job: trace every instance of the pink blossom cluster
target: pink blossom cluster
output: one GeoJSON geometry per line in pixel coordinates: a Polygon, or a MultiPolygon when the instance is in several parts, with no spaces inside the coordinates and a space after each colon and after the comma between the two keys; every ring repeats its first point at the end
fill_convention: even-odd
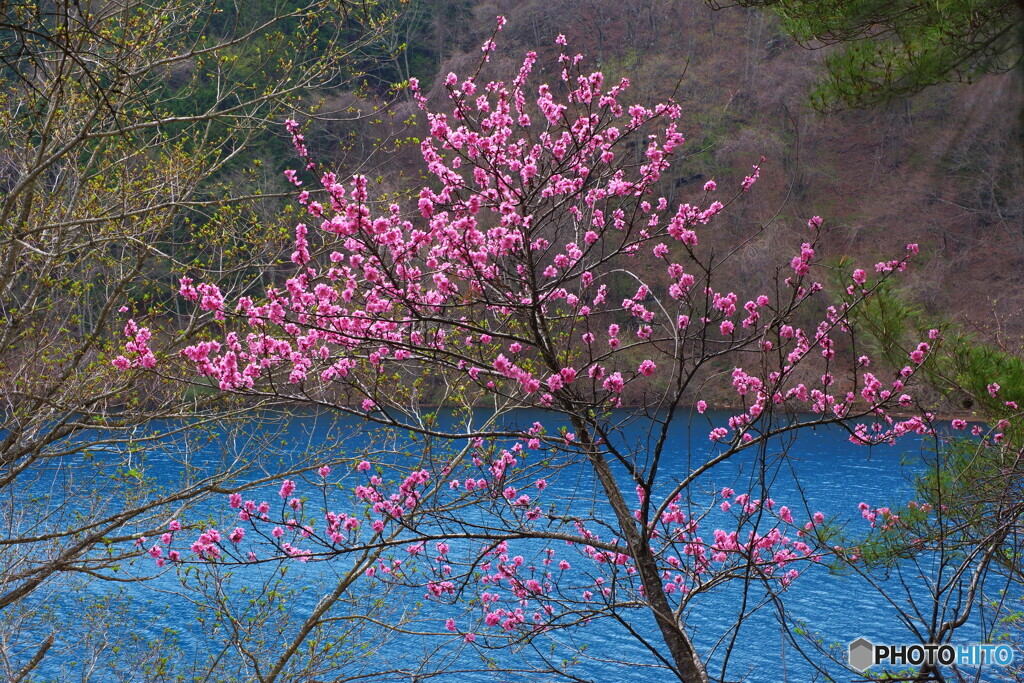
{"type": "MultiPolygon", "coordinates": [[[[845,308],[828,307],[825,318],[811,336],[801,328],[785,324],[779,327],[775,341],[762,341],[762,350],[784,352],[787,363],[761,377],[752,375],[739,366],[732,371],[733,387],[738,398],[747,407],[745,412],[729,418],[729,429],[718,427],[712,430],[709,437],[712,442],[731,441],[731,435],[748,444],[754,437],[749,428],[770,405],[796,404],[818,415],[843,418],[861,409],[880,418],[888,427],[876,422],[869,427],[863,424],[856,426],[850,440],[862,444],[889,443],[905,433],[930,434],[929,415],[917,416],[899,421],[886,414],[886,408],[895,403],[905,407],[911,404],[911,396],[902,393],[932,347],[926,342],[921,342],[908,358],[914,363],[902,368],[886,386],[873,372],[864,371],[857,376],[860,392],[842,390],[829,371],[822,375],[817,385],[790,381],[799,363],[817,349],[822,357],[830,361],[835,357],[835,334],[846,329],[845,308]]],[[[871,361],[863,355],[858,364],[866,368],[871,361]]]]}
{"type": "Polygon", "coordinates": [[[124,335],[130,339],[125,345],[125,355],[118,355],[111,363],[120,370],[126,370],[133,367],[152,368],[156,366],[156,358],[149,345],[152,335],[150,329],[138,326],[134,319],[129,319],[124,329],[124,335]]]}
{"type": "MultiPolygon", "coordinates": [[[[873,508],[865,502],[861,502],[858,506],[862,516],[869,523],[872,529],[880,525],[881,531],[886,531],[899,524],[900,520],[899,516],[887,507],[881,507],[873,508]]],[[[930,505],[926,504],[920,508],[926,512],[932,509],[930,505]]],[[[911,507],[916,507],[916,503],[910,502],[915,504],[911,507]]]]}
{"type": "MultiPolygon", "coordinates": [[[[315,556],[311,548],[319,546],[318,552],[328,555],[368,540],[367,535],[361,535],[364,523],[369,527],[371,538],[381,534],[388,523],[414,513],[422,498],[423,489],[431,479],[429,471],[419,469],[407,474],[393,493],[379,475],[369,475],[366,483],[354,487],[352,506],[348,512],[323,510],[324,529],[318,532],[313,521],[303,517],[305,502],[296,496],[297,484],[292,478],[282,480],[278,493],[282,503],[276,507],[267,501],[246,500],[237,492],[228,495],[228,508],[237,511],[237,519],[243,524],[226,533],[231,545],[227,545],[223,534],[215,527],[203,529],[189,548],[197,561],[254,562],[258,556],[252,551],[243,554],[237,547],[247,538],[255,546],[269,544],[269,557],[285,556],[307,561],[315,556]],[[301,549],[296,543],[308,546],[301,549]]],[[[173,532],[182,529],[176,519],[162,538],[163,546],[169,546],[173,540],[173,532]]],[[[149,553],[161,568],[164,564],[162,547],[157,546],[149,553]]],[[[367,473],[373,468],[369,461],[361,461],[354,466],[358,473],[367,473]]],[[[332,470],[325,464],[316,470],[325,483],[332,470]]],[[[169,556],[175,562],[181,561],[181,554],[172,550],[169,556]]]]}
{"type": "MultiPolygon", "coordinates": [[[[501,541],[483,550],[470,546],[465,562],[454,559],[449,542],[437,542],[433,560],[414,569],[412,560],[428,555],[424,541],[408,547],[406,560],[380,559],[369,575],[387,582],[407,584],[419,573],[427,572],[424,598],[454,604],[461,591],[472,590],[453,577],[474,577],[477,613],[445,620],[446,631],[475,635],[493,630],[499,633],[544,631],[566,614],[599,609],[604,602],[645,594],[633,558],[618,538],[604,541],[581,521],[574,522],[578,541],[568,543],[562,557],[554,547],[545,548],[538,562],[513,551],[512,541],[501,541]]],[[[718,574],[752,563],[761,575],[785,588],[800,574],[799,563],[818,562],[822,553],[803,539],[810,533],[816,545],[820,540],[812,531],[823,526],[825,516],[818,512],[802,527],[797,526],[789,509],[769,499],[759,499],[727,489],[721,491],[722,510],[733,510],[735,529],[713,529],[713,541],[707,542],[699,535],[703,515],[690,519],[681,508],[678,494],[666,505],[652,531],[665,592],[681,600],[718,574]],[[752,522],[762,510],[770,527],[762,533],[752,522]]],[[[639,498],[646,494],[638,486],[639,498]]]]}
{"type": "MultiPolygon", "coordinates": [[[[559,101],[553,88],[540,85],[532,108],[527,87],[536,57],[530,53],[512,84],[446,78],[452,113],[430,112],[414,81],[411,88],[428,118],[430,134],[420,146],[428,170],[441,185],[421,190],[415,216],[405,217],[397,204],[375,218],[370,206],[368,180],[357,175],[346,188],[333,173],[321,173],[319,185],[327,200],[320,204],[304,189],[298,199],[334,246],[321,266],[311,251],[306,223],[297,225],[292,261],[302,269],[280,289],[270,288],[263,303],[242,297],[232,313],[247,322],[251,332],[191,345],[181,353],[223,390],[246,390],[275,367],[287,367],[288,382],[351,382],[364,364],[381,374],[387,365],[411,361],[449,364],[486,389],[515,394],[534,405],[549,406],[567,393],[578,376],[588,376],[614,406],[628,383],[657,376],[658,360],[649,357],[631,372],[607,366],[600,358],[540,374],[531,368],[538,354],[534,340],[510,325],[523,305],[585,320],[584,338],[596,343],[598,330],[588,322],[598,311],[615,311],[593,267],[602,265],[609,248],[633,255],[644,245],[652,245],[655,257],[669,261],[670,295],[689,309],[694,279],[671,255],[673,241],[689,250],[697,244],[696,230],[724,208],[720,201],[699,207],[683,203],[673,212],[665,198],[647,199],[684,139],[675,126],[681,108],[671,102],[648,107],[621,103],[628,81],[606,87],[603,74],[579,72],[579,58],[561,56],[568,93],[559,101]],[[564,204],[564,215],[579,223],[583,239],[551,244],[539,213],[527,211],[530,196],[564,204]],[[619,148],[629,139],[657,124],[644,149],[644,161],[631,175],[617,163],[619,148]],[[526,277],[528,263],[535,262],[540,281],[526,277]],[[624,199],[636,204],[637,215],[626,214],[624,199]],[[500,349],[498,337],[512,342],[500,349]]],[[[634,339],[623,339],[610,327],[607,339],[612,350],[655,339],[659,329],[675,331],[687,327],[688,313],[665,320],[647,303],[652,291],[643,284],[621,307],[638,322],[634,339]]],[[[219,317],[229,313],[219,288],[182,278],[181,294],[219,317]]],[[[754,332],[768,297],[746,303],[742,326],[754,332]]],[[[715,294],[716,313],[726,319],[737,314],[735,294],[715,294]]],[[[300,158],[310,159],[296,121],[286,123],[300,158]]],[[[370,412],[380,407],[380,397],[365,393],[353,403],[370,412]]],[[[732,320],[720,320],[724,334],[731,334],[732,320]]],[[[299,173],[291,172],[288,179],[300,186],[299,173]]]]}
{"type": "MultiPolygon", "coordinates": [[[[356,175],[346,187],[329,171],[318,180],[327,201],[314,203],[305,189],[299,199],[330,244],[323,264],[313,257],[305,223],[298,224],[292,261],[301,269],[280,288],[270,288],[263,303],[242,297],[233,312],[251,328],[246,335],[230,331],[222,341],[202,341],[181,351],[201,375],[214,379],[223,391],[243,391],[280,366],[291,384],[345,385],[350,393],[349,408],[368,414],[384,409],[389,395],[373,388],[388,371],[420,362],[455,372],[474,385],[531,406],[552,407],[587,389],[612,408],[620,406],[628,384],[653,379],[668,365],[651,356],[630,369],[617,364],[616,356],[638,345],[701,338],[708,326],[737,347],[756,339],[761,352],[779,351],[787,361],[780,369],[754,377],[737,367],[736,389],[747,409],[709,434],[711,441],[749,443],[754,437],[747,428],[769,404],[799,402],[822,416],[846,417],[861,398],[876,411],[897,400],[908,375],[881,389],[866,372],[862,392],[837,391],[828,372],[819,387],[791,381],[797,366],[814,351],[830,362],[835,356],[835,333],[847,331],[848,302],[832,308],[813,332],[776,322],[769,296],[761,293],[742,304],[736,293],[695,287],[696,279],[679,257],[696,258],[697,230],[723,208],[719,201],[700,208],[683,202],[673,211],[664,197],[648,198],[683,140],[674,123],[680,108],[672,102],[651,107],[619,103],[628,81],[606,88],[602,74],[578,71],[579,58],[561,57],[568,94],[560,101],[549,86],[538,86],[533,110],[526,92],[537,55],[529,54],[511,85],[497,80],[482,85],[450,75],[444,83],[453,108],[450,113],[432,112],[413,81],[413,94],[427,114],[430,132],[420,146],[428,170],[440,184],[420,191],[416,214],[407,218],[396,204],[374,217],[367,178],[356,175]],[[655,288],[641,281],[635,294],[614,306],[601,279],[608,250],[632,257],[645,245],[668,266],[668,299],[659,302],[655,288]],[[574,321],[585,351],[571,350],[559,364],[549,368],[526,318],[534,311],[553,320],[574,321]],[[644,149],[645,161],[633,175],[615,163],[621,142],[657,124],[644,149]],[[581,239],[552,243],[560,215],[569,217],[581,239]],[[630,335],[617,323],[600,325],[600,315],[624,312],[635,322],[630,335]],[[543,213],[544,201],[559,202],[561,214],[543,213]],[[626,199],[635,207],[631,216],[623,209],[626,199]]],[[[822,290],[820,282],[807,282],[822,233],[821,218],[807,221],[813,236],[792,260],[794,276],[786,281],[800,301],[822,290]]],[[[216,285],[194,285],[183,277],[181,294],[221,317],[228,312],[216,285]]],[[[296,122],[286,124],[300,157],[310,158],[296,122]]],[[[924,341],[909,356],[914,366],[922,363],[931,346],[924,341]]],[[[901,270],[917,248],[909,244],[907,254],[879,271],[901,270]]],[[[760,172],[759,164],[741,189],[748,189],[760,172]]],[[[865,272],[855,270],[854,281],[866,286],[865,272]]]]}
{"type": "MultiPolygon", "coordinates": [[[[181,530],[181,523],[176,519],[169,522],[167,531],[162,534],[160,538],[160,543],[155,544],[148,549],[147,554],[153,558],[157,567],[161,568],[165,566],[164,549],[172,544],[174,539],[174,533],[181,530]]],[[[176,550],[169,550],[166,557],[172,562],[176,563],[181,561],[180,552],[176,550]]],[[[137,540],[136,545],[140,546],[144,546],[147,540],[144,535],[137,540]]]]}

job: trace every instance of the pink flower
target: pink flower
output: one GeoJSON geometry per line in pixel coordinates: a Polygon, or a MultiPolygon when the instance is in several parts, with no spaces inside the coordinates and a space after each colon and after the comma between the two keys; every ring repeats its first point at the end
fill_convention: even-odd
{"type": "Polygon", "coordinates": [[[962,419],[953,419],[951,423],[952,428],[957,430],[961,430],[967,428],[967,422],[962,419]]]}
{"type": "Polygon", "coordinates": [[[359,462],[356,468],[359,471],[367,471],[371,469],[371,465],[368,461],[362,460],[364,461],[359,462]]]}
{"type": "Polygon", "coordinates": [[[331,472],[331,468],[327,465],[322,465],[317,471],[322,478],[326,478],[331,472]]]}
{"type": "Polygon", "coordinates": [[[279,494],[281,498],[286,499],[293,493],[295,489],[295,485],[294,481],[287,479],[283,481],[279,494]]]}
{"type": "Polygon", "coordinates": [[[994,398],[998,392],[1001,388],[999,384],[994,382],[989,384],[987,388],[989,394],[994,398]]]}
{"type": "Polygon", "coordinates": [[[445,623],[445,627],[448,631],[453,632],[457,631],[455,621],[453,618],[448,618],[445,623]]]}
{"type": "Polygon", "coordinates": [[[654,374],[654,373],[657,368],[656,364],[652,361],[648,359],[643,361],[638,368],[638,372],[642,375],[648,377],[654,374]]]}
{"type": "Polygon", "coordinates": [[[625,383],[620,372],[615,372],[604,380],[602,386],[607,391],[613,391],[617,393],[621,393],[625,383]]]}
{"type": "Polygon", "coordinates": [[[703,415],[707,409],[707,403],[703,400],[699,400],[696,405],[697,412],[703,415]]]}
{"type": "Polygon", "coordinates": [[[741,189],[745,192],[749,190],[754,184],[758,180],[759,176],[760,169],[758,165],[753,165],[754,172],[750,175],[745,177],[741,185],[741,189]]]}
{"type": "Polygon", "coordinates": [[[179,294],[187,300],[194,301],[199,301],[199,294],[196,288],[192,285],[193,281],[191,278],[183,277],[180,280],[179,294]]]}
{"type": "Polygon", "coordinates": [[[466,633],[464,637],[464,641],[470,643],[475,642],[476,638],[475,634],[471,633],[466,633]]]}

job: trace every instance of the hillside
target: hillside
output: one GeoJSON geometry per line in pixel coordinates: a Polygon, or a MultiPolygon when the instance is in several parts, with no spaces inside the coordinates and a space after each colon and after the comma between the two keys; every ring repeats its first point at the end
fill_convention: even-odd
{"type": "MultiPolygon", "coordinates": [[[[572,49],[582,52],[610,78],[630,77],[633,97],[644,102],[672,96],[684,106],[688,157],[665,188],[670,199],[683,200],[710,178],[735,185],[761,156],[766,157],[762,179],[752,196],[733,210],[728,220],[729,237],[742,238],[758,224],[776,223],[766,237],[745,246],[743,276],[751,277],[788,256],[777,247],[797,241],[808,216],[821,214],[834,229],[828,247],[834,257],[847,256],[868,266],[908,242],[920,242],[923,255],[904,282],[912,296],[932,314],[951,316],[1003,343],[1024,333],[1024,289],[1020,288],[1024,238],[1021,153],[1016,120],[1023,94],[1016,75],[991,76],[971,85],[947,85],[868,111],[823,115],[810,109],[806,95],[821,66],[823,52],[801,48],[780,30],[771,13],[734,7],[714,11],[700,0],[666,3],[653,0],[511,1],[421,0],[413,3],[396,31],[408,48],[380,77],[393,80],[415,76],[428,85],[440,74],[475,70],[479,60],[478,46],[490,35],[495,14],[505,14],[510,22],[499,38],[499,54],[487,73],[510,75],[528,49],[556,55],[554,37],[564,32],[572,49]]],[[[408,151],[376,167],[415,178],[417,153],[408,151]]],[[[398,103],[396,119],[415,113],[411,103],[398,103]]],[[[435,85],[431,94],[438,103],[442,89],[435,85]]]]}

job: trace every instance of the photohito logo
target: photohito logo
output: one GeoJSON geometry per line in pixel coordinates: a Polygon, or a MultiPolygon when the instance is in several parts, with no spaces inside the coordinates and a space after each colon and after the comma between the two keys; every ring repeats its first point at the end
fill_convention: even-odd
{"type": "Polygon", "coordinates": [[[1005,667],[1014,661],[1014,650],[1007,644],[968,644],[964,645],[942,644],[875,644],[863,637],[859,637],[848,645],[849,665],[858,671],[863,671],[874,665],[887,664],[895,666],[945,665],[955,665],[977,667],[987,663],[1005,667]]]}

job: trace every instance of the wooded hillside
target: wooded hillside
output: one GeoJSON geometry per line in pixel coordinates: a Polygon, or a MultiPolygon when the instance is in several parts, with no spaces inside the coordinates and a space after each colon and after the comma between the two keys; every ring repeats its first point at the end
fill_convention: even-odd
{"type": "MultiPolygon", "coordinates": [[[[501,64],[490,65],[500,75],[508,75],[523,52],[544,45],[554,55],[554,37],[564,32],[572,49],[582,52],[611,79],[630,75],[633,97],[645,102],[673,95],[683,106],[688,159],[668,188],[678,199],[698,190],[705,180],[737,181],[764,155],[762,179],[754,196],[730,216],[729,227],[739,238],[757,224],[776,220],[784,232],[800,232],[808,216],[816,214],[843,228],[830,235],[830,253],[867,262],[907,242],[919,242],[925,255],[907,280],[908,291],[933,314],[952,316],[1000,340],[1024,332],[1024,296],[1020,273],[1024,247],[1021,147],[1017,119],[1023,95],[1017,74],[989,75],[972,84],[948,84],[868,110],[821,114],[811,109],[807,95],[821,71],[826,50],[800,48],[769,11],[730,7],[713,10],[700,0],[635,0],[519,1],[415,0],[396,29],[395,44],[406,46],[395,61],[377,72],[384,81],[413,77],[434,85],[438,74],[464,70],[479,60],[478,46],[491,31],[495,14],[505,14],[510,22],[501,36],[501,64]]],[[[780,260],[772,245],[782,242],[777,233],[744,246],[751,275],[780,260]]],[[[399,105],[402,115],[414,111],[399,105]]]]}

